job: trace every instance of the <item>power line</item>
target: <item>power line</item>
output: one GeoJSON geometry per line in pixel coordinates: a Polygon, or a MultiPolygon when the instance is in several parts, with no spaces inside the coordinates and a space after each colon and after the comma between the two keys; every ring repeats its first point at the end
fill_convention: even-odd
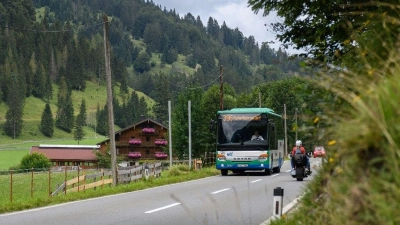
{"type": "Polygon", "coordinates": [[[217,80],[220,78],[220,75],[212,81],[207,84],[204,84],[206,85],[191,88],[184,86],[178,85],[169,81],[167,82],[175,86],[176,87],[178,87],[184,89],[184,88],[189,89],[197,89],[206,87],[211,85],[217,80]]]}
{"type": "MultiPolygon", "coordinates": [[[[39,30],[33,29],[19,28],[15,27],[7,26],[0,25],[0,27],[9,29],[19,31],[24,31],[38,33],[60,33],[69,32],[73,32],[77,29],[61,30],[39,30]]],[[[90,29],[94,27],[96,27],[104,24],[104,22],[102,22],[97,24],[89,26],[85,26],[83,30],[81,29],[79,29],[79,32],[90,29]]]]}

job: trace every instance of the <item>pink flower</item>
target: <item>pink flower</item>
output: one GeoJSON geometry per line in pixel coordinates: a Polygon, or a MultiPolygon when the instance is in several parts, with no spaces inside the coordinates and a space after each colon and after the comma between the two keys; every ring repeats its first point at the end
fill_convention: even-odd
{"type": "Polygon", "coordinates": [[[129,142],[129,144],[135,145],[139,145],[142,144],[142,141],[138,139],[130,139],[129,142]]]}
{"type": "Polygon", "coordinates": [[[155,131],[155,129],[153,128],[144,128],[142,129],[143,133],[154,133],[155,131]]]}
{"type": "Polygon", "coordinates": [[[167,140],[163,139],[156,139],[155,142],[156,145],[167,145],[168,144],[167,140]]]}
{"type": "Polygon", "coordinates": [[[165,153],[163,152],[156,152],[155,155],[156,158],[165,158],[169,156],[165,153]]]}
{"type": "Polygon", "coordinates": [[[141,153],[139,152],[129,152],[128,157],[135,158],[140,158],[141,157],[141,153]]]}

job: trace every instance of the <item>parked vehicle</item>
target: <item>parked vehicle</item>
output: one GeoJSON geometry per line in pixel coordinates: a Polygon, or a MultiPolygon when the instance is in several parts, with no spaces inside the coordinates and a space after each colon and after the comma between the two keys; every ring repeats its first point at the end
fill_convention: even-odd
{"type": "Polygon", "coordinates": [[[316,146],[314,149],[313,156],[314,158],[319,157],[325,157],[326,155],[326,154],[325,150],[323,146],[316,146]]]}

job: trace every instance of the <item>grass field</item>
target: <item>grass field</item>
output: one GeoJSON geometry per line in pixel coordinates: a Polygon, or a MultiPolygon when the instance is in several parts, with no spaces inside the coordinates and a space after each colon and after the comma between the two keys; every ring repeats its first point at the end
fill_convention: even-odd
{"type": "MultiPolygon", "coordinates": [[[[19,164],[23,156],[27,154],[32,146],[36,146],[42,144],[46,144],[69,145],[78,145],[78,142],[72,139],[48,139],[50,140],[34,141],[35,140],[19,142],[4,144],[0,144],[0,170],[7,170],[11,167],[19,164]]],[[[105,137],[99,137],[97,138],[86,139],[79,141],[79,145],[94,145],[106,139],[105,137]]]]}

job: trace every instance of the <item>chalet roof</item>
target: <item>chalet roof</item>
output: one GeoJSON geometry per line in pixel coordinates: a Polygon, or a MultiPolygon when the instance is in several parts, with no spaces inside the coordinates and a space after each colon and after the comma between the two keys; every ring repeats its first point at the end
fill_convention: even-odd
{"type": "Polygon", "coordinates": [[[134,128],[137,126],[147,122],[147,123],[151,122],[160,126],[166,129],[168,128],[164,125],[156,121],[149,118],[142,120],[132,125],[122,129],[115,132],[115,134],[117,134],[129,129],[134,128]]]}
{"type": "Polygon", "coordinates": [[[95,161],[97,160],[96,156],[92,150],[99,150],[99,145],[42,145],[42,144],[38,146],[32,146],[30,150],[30,154],[35,152],[44,154],[48,158],[52,161],[56,160],[73,161],[95,161]]]}
{"type": "MultiPolygon", "coordinates": [[[[169,129],[166,126],[156,121],[149,118],[142,120],[132,125],[125,128],[119,130],[115,132],[115,136],[117,134],[119,134],[123,132],[132,128],[136,128],[135,127],[147,122],[147,123],[151,122],[160,126],[166,129],[169,129]]],[[[109,139],[107,139],[101,142],[97,143],[99,145],[101,144],[109,141],[109,139]]]]}

